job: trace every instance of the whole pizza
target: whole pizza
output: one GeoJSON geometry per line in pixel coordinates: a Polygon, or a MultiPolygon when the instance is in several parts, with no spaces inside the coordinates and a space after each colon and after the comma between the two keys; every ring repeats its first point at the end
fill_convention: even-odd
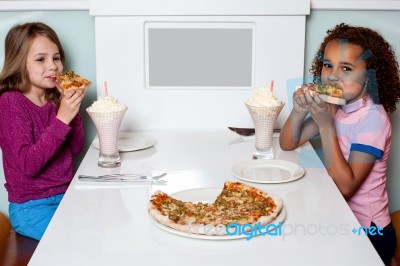
{"type": "MultiPolygon", "coordinates": [[[[149,213],[155,220],[161,224],[182,232],[202,234],[210,235],[209,226],[216,228],[221,227],[228,227],[233,224],[244,225],[260,225],[264,226],[269,224],[275,220],[282,210],[283,206],[282,201],[278,198],[256,188],[240,182],[225,182],[222,190],[213,203],[191,202],[185,202],[174,198],[160,191],[156,191],[151,197],[148,209],[149,213]]],[[[228,234],[227,232],[211,232],[211,234],[228,234]]]]}

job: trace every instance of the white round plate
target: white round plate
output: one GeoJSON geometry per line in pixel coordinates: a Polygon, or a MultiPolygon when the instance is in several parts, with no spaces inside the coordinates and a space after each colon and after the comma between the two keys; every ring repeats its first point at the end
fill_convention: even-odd
{"type": "MultiPolygon", "coordinates": [[[[156,143],[156,140],[151,136],[139,133],[129,132],[123,132],[125,133],[120,133],[119,132],[117,145],[118,151],[122,152],[126,152],[139,150],[148,148],[152,146],[156,143]]],[[[99,150],[99,141],[98,136],[96,136],[92,143],[95,148],[99,150]]]]}
{"type": "Polygon", "coordinates": [[[237,164],[232,167],[232,174],[237,178],[245,181],[259,183],[281,183],[290,182],[296,180],[300,178],[305,174],[305,169],[296,164],[291,162],[281,160],[277,160],[273,159],[271,160],[265,159],[263,160],[251,160],[242,162],[237,164]]]}
{"type": "MultiPolygon", "coordinates": [[[[215,201],[217,197],[221,192],[222,188],[201,188],[197,189],[191,189],[178,192],[170,194],[174,198],[184,201],[198,202],[211,203],[215,201]]],[[[184,232],[176,230],[160,223],[151,216],[149,215],[152,221],[155,225],[161,229],[173,234],[190,238],[208,240],[228,240],[241,239],[249,236],[243,234],[239,235],[206,235],[184,232]]],[[[272,223],[277,225],[280,222],[284,222],[286,215],[286,211],[284,207],[283,207],[280,213],[277,217],[272,223]]],[[[276,198],[280,198],[274,195],[272,195],[276,198]]]]}

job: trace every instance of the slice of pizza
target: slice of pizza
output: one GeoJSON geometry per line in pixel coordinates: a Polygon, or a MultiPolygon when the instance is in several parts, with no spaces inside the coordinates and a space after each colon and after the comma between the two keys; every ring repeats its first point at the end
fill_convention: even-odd
{"type": "Polygon", "coordinates": [[[182,232],[199,234],[216,235],[227,234],[226,231],[212,232],[208,229],[219,230],[218,226],[227,226],[231,224],[237,223],[241,225],[259,223],[262,225],[266,225],[274,221],[281,211],[283,207],[282,201],[258,189],[239,182],[225,182],[224,187],[221,192],[217,197],[214,203],[200,203],[184,202],[174,198],[160,191],[155,192],[151,197],[148,210],[150,215],[161,224],[182,232]]]}
{"type": "Polygon", "coordinates": [[[169,227],[174,229],[178,231],[190,233],[191,232],[196,233],[190,229],[191,227],[196,228],[200,224],[202,219],[199,217],[203,217],[213,215],[212,206],[211,204],[204,203],[200,203],[184,202],[174,198],[165,193],[161,191],[156,191],[151,197],[148,209],[149,213],[155,220],[161,224],[169,227]]]}
{"type": "Polygon", "coordinates": [[[68,71],[57,75],[57,79],[59,80],[60,85],[64,90],[64,94],[66,90],[83,88],[86,87],[90,86],[91,82],[88,80],[78,75],[73,71],[68,71]]]}
{"type": "Polygon", "coordinates": [[[330,84],[332,85],[326,84],[318,84],[320,85],[315,84],[311,84],[309,88],[310,88],[311,92],[317,92],[322,100],[329,103],[340,105],[345,105],[346,103],[344,98],[343,97],[343,92],[341,88],[341,87],[336,84],[330,84]]]}
{"type": "Polygon", "coordinates": [[[254,224],[260,222],[261,225],[266,225],[275,220],[280,213],[283,207],[283,204],[281,200],[263,191],[240,182],[225,182],[223,190],[217,198],[213,205],[220,211],[224,212],[224,225],[237,222],[240,224],[254,224]]]}

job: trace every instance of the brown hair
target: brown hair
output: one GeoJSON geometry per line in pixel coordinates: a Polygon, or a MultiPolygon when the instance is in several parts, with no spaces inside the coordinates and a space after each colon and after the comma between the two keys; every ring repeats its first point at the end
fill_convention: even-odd
{"type": "Polygon", "coordinates": [[[321,84],[321,73],[323,65],[323,56],[326,45],[333,40],[345,41],[358,46],[362,48],[363,52],[363,60],[365,60],[367,67],[367,73],[368,77],[367,88],[368,93],[375,102],[382,104],[387,112],[390,113],[396,110],[396,104],[400,99],[400,87],[399,66],[392,46],[377,32],[369,28],[349,26],[349,25],[342,23],[327,31],[327,35],[320,46],[318,51],[312,62],[310,72],[313,76],[314,83],[321,84]]]}
{"type": "MultiPolygon", "coordinates": [[[[38,35],[46,37],[58,47],[60,55],[61,62],[65,62],[65,56],[64,51],[56,33],[54,30],[45,24],[40,22],[31,22],[33,23],[28,23],[17,25],[11,28],[7,34],[5,40],[5,57],[3,69],[0,74],[0,95],[8,90],[17,90],[23,93],[30,91],[30,85],[29,74],[26,68],[27,54],[34,40],[38,35]]],[[[46,92],[46,99],[59,107],[60,101],[59,99],[60,95],[59,91],[54,89],[48,89],[46,92]]]]}

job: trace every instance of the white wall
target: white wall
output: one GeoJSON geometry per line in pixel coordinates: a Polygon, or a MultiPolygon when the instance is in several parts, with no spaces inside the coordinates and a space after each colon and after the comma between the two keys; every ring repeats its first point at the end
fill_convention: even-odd
{"type": "MultiPolygon", "coordinates": [[[[190,17],[156,17],[148,16],[144,17],[128,16],[117,17],[109,16],[95,18],[96,32],[96,59],[98,84],[108,81],[109,93],[129,106],[121,126],[121,131],[160,130],[187,130],[191,131],[206,130],[227,130],[227,126],[246,127],[254,126],[250,116],[245,106],[244,101],[251,96],[253,88],[239,89],[231,87],[225,88],[211,88],[202,89],[186,87],[166,89],[150,89],[145,86],[145,67],[144,46],[145,40],[143,30],[145,23],[160,20],[170,22],[191,21],[198,22],[234,22],[249,22],[255,24],[255,69],[253,87],[268,86],[271,80],[275,80],[274,93],[285,102],[291,101],[291,94],[287,95],[287,80],[297,78],[297,85],[301,84],[303,71],[305,16],[258,16],[254,17],[238,16],[197,17],[194,19],[190,17]],[[271,25],[281,25],[278,27],[271,27],[271,25]],[[292,46],[295,41],[299,45],[292,46]]],[[[281,127],[289,112],[288,104],[283,109],[277,121],[277,127],[281,127]]],[[[97,95],[104,95],[103,89],[99,86],[97,95]]]]}

